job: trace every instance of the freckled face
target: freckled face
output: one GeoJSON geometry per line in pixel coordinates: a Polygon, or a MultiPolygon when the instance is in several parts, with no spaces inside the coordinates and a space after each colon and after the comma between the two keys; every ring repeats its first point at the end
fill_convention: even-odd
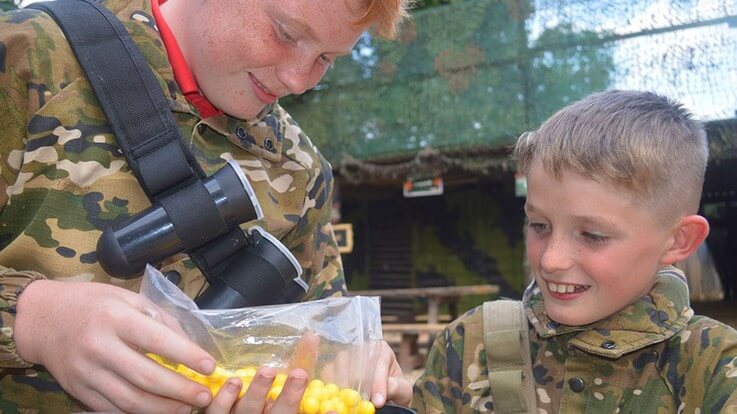
{"type": "Polygon", "coordinates": [[[655,219],[653,214],[633,200],[630,195],[613,185],[598,183],[572,173],[564,172],[559,180],[536,162],[534,162],[527,175],[528,196],[525,208],[528,221],[527,254],[536,281],[542,293],[546,311],[551,319],[566,325],[585,325],[608,317],[649,292],[663,256],[672,240],[672,231],[655,219]]]}
{"type": "Polygon", "coordinates": [[[218,108],[231,115],[245,119],[254,117],[267,105],[286,95],[303,93],[317,84],[336,57],[349,53],[366,27],[359,27],[352,24],[362,16],[358,0],[169,0],[161,7],[165,18],[172,28],[197,82],[204,95],[218,108]]]}

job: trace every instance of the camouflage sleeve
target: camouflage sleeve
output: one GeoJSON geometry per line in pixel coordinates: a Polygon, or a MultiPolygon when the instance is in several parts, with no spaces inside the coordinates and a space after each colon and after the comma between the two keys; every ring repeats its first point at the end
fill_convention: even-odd
{"type": "Polygon", "coordinates": [[[15,319],[17,298],[28,284],[35,280],[43,278],[40,273],[29,271],[17,271],[0,265],[0,367],[7,368],[29,367],[31,364],[24,360],[18,355],[13,337],[13,331],[15,319]]]}
{"type": "Polygon", "coordinates": [[[458,332],[464,332],[462,317],[455,322],[451,323],[435,340],[429,353],[424,371],[415,383],[413,389],[413,396],[410,407],[416,410],[418,414],[460,413],[460,399],[462,387],[462,374],[464,339],[458,332]]]}
{"type": "Polygon", "coordinates": [[[691,318],[686,327],[665,343],[660,355],[659,370],[674,399],[679,412],[730,413],[737,414],[737,331],[725,324],[705,316],[697,315],[691,318]]]}
{"type": "Polygon", "coordinates": [[[29,83],[28,74],[30,70],[28,63],[29,59],[23,45],[30,43],[31,36],[19,29],[20,25],[14,23],[15,15],[19,13],[0,13],[0,39],[2,63],[0,73],[0,130],[2,138],[0,142],[0,214],[8,202],[10,195],[21,193],[24,181],[28,179],[27,174],[20,174],[25,154],[26,133],[31,103],[29,97],[29,83]]]}
{"type": "MultiPolygon", "coordinates": [[[[27,50],[35,35],[32,25],[17,23],[24,21],[20,12],[0,14],[0,44],[2,44],[3,69],[0,73],[0,106],[3,114],[0,118],[0,131],[2,135],[0,142],[0,216],[4,212],[10,196],[22,193],[24,181],[28,179],[28,175],[21,172],[25,152],[26,130],[29,108],[37,104],[30,103],[27,76],[29,72],[27,50]]],[[[0,263],[0,367],[25,367],[30,365],[17,354],[13,337],[16,299],[24,287],[34,280],[44,277],[35,271],[17,271],[6,266],[8,263],[0,263]]],[[[0,251],[6,245],[2,243],[8,238],[8,234],[0,234],[0,251]]]]}
{"type": "MultiPolygon", "coordinates": [[[[706,372],[703,374],[712,376],[710,380],[706,379],[707,385],[703,403],[701,407],[701,412],[717,413],[726,413],[737,414],[737,334],[734,330],[724,326],[725,332],[718,338],[714,338],[710,345],[714,346],[714,343],[722,342],[724,347],[720,357],[718,358],[716,366],[712,372],[706,372]]],[[[697,375],[698,371],[692,370],[693,375],[697,375]]]]}
{"type": "Polygon", "coordinates": [[[309,283],[309,289],[303,300],[311,300],[320,299],[332,296],[341,296],[347,291],[343,271],[342,263],[331,223],[333,192],[333,178],[330,164],[318,153],[320,164],[308,186],[305,203],[305,210],[297,225],[296,237],[289,247],[297,258],[303,269],[303,279],[309,283]]]}

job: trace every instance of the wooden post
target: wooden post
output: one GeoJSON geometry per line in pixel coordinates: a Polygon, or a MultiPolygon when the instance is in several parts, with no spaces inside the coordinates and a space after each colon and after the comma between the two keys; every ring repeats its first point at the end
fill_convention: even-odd
{"type": "Polygon", "coordinates": [[[418,352],[417,345],[418,333],[403,333],[400,345],[398,358],[398,362],[404,373],[405,372],[409,372],[415,368],[415,356],[418,352]]]}
{"type": "Polygon", "coordinates": [[[439,320],[439,304],[440,298],[437,296],[428,296],[428,324],[437,324],[439,320]]]}

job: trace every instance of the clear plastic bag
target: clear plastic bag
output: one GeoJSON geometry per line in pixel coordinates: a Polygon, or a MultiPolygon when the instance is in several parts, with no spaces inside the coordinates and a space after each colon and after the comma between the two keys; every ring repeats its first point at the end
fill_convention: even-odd
{"type": "Polygon", "coordinates": [[[374,365],[380,350],[382,335],[379,298],[358,296],[334,298],[290,304],[223,310],[199,310],[194,302],[153,267],[147,265],[140,292],[177,320],[188,336],[217,359],[219,368],[231,370],[269,366],[284,374],[295,368],[305,369],[312,379],[355,390],[365,399],[369,394],[374,365]]]}

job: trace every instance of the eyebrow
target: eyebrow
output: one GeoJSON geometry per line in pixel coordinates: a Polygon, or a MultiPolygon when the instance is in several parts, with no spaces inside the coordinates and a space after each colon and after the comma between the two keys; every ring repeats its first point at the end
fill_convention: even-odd
{"type": "Polygon", "coordinates": [[[612,229],[618,229],[618,226],[612,221],[608,219],[602,217],[586,216],[574,216],[573,218],[574,220],[583,224],[588,224],[598,226],[603,226],[608,227],[612,229]]]}
{"type": "MultiPolygon", "coordinates": [[[[618,230],[619,226],[613,221],[603,217],[595,216],[573,216],[572,218],[573,220],[582,224],[586,224],[598,226],[603,226],[609,228],[613,230],[618,230]]],[[[535,212],[539,211],[535,206],[529,203],[525,203],[524,209],[526,213],[535,212]]]]}
{"type": "MultiPolygon", "coordinates": [[[[303,33],[310,38],[315,40],[319,40],[316,35],[312,28],[303,21],[297,17],[291,15],[280,10],[275,11],[279,14],[279,19],[290,25],[295,26],[303,33]]],[[[338,56],[345,56],[351,54],[353,47],[347,51],[329,52],[327,53],[332,53],[338,56]]]]}

